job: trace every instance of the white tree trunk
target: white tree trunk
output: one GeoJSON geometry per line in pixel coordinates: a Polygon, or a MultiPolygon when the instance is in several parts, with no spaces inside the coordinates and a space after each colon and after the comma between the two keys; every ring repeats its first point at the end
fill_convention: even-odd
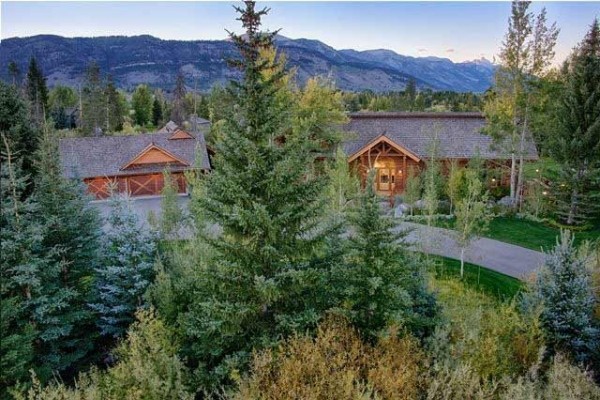
{"type": "Polygon", "coordinates": [[[463,246],[461,249],[461,256],[460,260],[461,262],[460,275],[462,279],[464,275],[464,257],[465,249],[463,246]]]}

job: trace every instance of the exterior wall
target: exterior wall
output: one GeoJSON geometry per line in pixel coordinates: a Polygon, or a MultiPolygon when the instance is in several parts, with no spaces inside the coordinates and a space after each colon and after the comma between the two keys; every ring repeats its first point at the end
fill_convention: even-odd
{"type": "MultiPolygon", "coordinates": [[[[163,173],[154,173],[152,174],[144,174],[123,176],[111,177],[97,177],[84,179],[84,183],[87,185],[88,193],[94,196],[98,199],[107,199],[110,195],[111,187],[119,193],[127,193],[133,197],[137,196],[160,195],[164,185],[163,173]]],[[[186,193],[187,187],[183,173],[172,173],[173,178],[177,184],[178,193],[186,193]]]]}

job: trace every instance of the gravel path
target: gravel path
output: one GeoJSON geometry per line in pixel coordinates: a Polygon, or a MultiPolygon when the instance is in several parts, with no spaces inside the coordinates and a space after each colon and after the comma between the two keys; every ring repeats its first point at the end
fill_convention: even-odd
{"type": "MultiPolygon", "coordinates": [[[[544,262],[544,253],[487,238],[480,238],[472,241],[465,253],[465,261],[474,264],[517,278],[522,279],[528,276],[544,262]]],[[[451,230],[407,222],[403,222],[395,229],[399,231],[404,230],[409,231],[406,241],[411,244],[415,250],[460,260],[460,248],[455,239],[455,233],[451,230]]]]}

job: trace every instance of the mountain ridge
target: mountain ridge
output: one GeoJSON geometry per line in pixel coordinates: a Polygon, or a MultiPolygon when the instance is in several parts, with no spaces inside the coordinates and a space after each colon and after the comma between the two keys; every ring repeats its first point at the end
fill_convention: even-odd
{"type": "MultiPolygon", "coordinates": [[[[230,80],[239,78],[239,73],[228,66],[225,59],[237,57],[237,52],[230,40],[167,40],[148,35],[127,36],[123,35],[69,38],[57,35],[46,34],[22,38],[18,37],[0,40],[0,78],[8,80],[8,63],[14,59],[23,73],[26,69],[29,58],[35,55],[47,77],[49,86],[60,84],[75,86],[81,82],[88,64],[93,60],[99,64],[103,73],[110,73],[119,87],[130,90],[138,84],[145,83],[167,90],[173,89],[176,73],[181,70],[186,77],[188,86],[193,88],[197,80],[199,90],[207,90],[215,84],[223,84],[230,80]]],[[[296,68],[298,81],[302,83],[312,76],[329,76],[341,90],[356,91],[371,90],[375,92],[404,89],[409,80],[414,79],[420,89],[483,92],[489,87],[496,67],[487,60],[475,60],[456,63],[446,58],[405,56],[388,49],[358,50],[348,49],[338,50],[316,39],[292,39],[279,35],[274,42],[279,50],[284,52],[289,66],[296,68]]]]}

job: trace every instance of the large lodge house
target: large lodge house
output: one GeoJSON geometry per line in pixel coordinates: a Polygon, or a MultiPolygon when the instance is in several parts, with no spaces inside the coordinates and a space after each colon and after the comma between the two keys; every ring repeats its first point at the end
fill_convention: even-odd
{"type": "MultiPolygon", "coordinates": [[[[342,127],[346,134],[342,145],[351,167],[360,173],[363,183],[368,169],[375,168],[375,190],[382,195],[401,194],[405,188],[407,175],[423,170],[433,144],[437,143],[437,157],[445,165],[454,160],[463,165],[475,157],[479,157],[490,167],[497,166],[498,174],[490,179],[489,185],[507,185],[506,167],[510,156],[494,146],[491,138],[481,133],[486,121],[480,113],[407,113],[365,112],[351,114],[349,123],[342,127]]],[[[176,178],[179,193],[187,193],[184,171],[196,168],[209,172],[211,167],[205,139],[209,129],[209,121],[200,121],[190,132],[170,122],[158,132],[128,136],[114,136],[61,139],[60,150],[64,174],[68,177],[81,179],[87,184],[89,192],[101,200],[109,196],[111,187],[134,196],[146,196],[159,195],[164,185],[162,172],[166,169],[176,178]]],[[[530,160],[538,159],[533,140],[526,142],[525,159],[530,160]]]]}

